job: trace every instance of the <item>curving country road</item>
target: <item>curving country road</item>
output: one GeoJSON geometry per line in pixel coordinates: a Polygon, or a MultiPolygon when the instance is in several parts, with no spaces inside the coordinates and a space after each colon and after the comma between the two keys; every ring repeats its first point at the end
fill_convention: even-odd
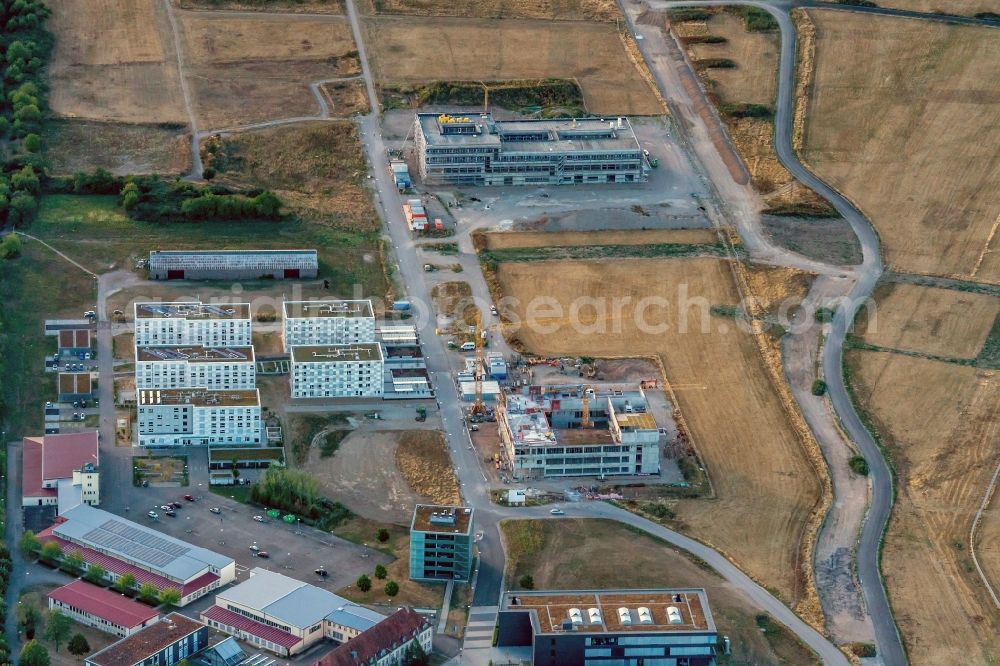
{"type": "Polygon", "coordinates": [[[863,249],[863,262],[855,272],[855,279],[831,323],[822,353],[822,364],[832,406],[848,436],[854,441],[869,465],[872,488],[871,500],[856,549],[856,570],[866,605],[872,621],[878,653],[885,665],[906,664],[907,659],[882,580],[879,564],[880,545],[894,500],[893,478],[889,467],[879,448],[857,413],[844,383],[842,369],[844,343],[847,331],[858,308],[868,300],[883,270],[877,234],[863,214],[838,192],[819,179],[800,162],[792,147],[792,118],[794,110],[796,35],[789,13],[790,8],[801,5],[828,7],[827,3],[771,3],[755,0],[669,2],[652,0],[646,4],[656,9],[686,6],[704,6],[725,4],[754,6],[768,11],[780,25],[781,47],[775,115],[775,150],[782,164],[801,182],[825,197],[849,223],[863,249]]]}

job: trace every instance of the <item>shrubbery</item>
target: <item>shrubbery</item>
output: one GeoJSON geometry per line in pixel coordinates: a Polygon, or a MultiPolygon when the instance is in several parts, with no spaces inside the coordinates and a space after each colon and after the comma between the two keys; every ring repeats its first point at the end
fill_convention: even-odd
{"type": "Polygon", "coordinates": [[[252,486],[250,496],[251,501],[264,506],[278,509],[300,515],[305,522],[327,530],[333,529],[353,515],[345,506],[321,495],[317,480],[305,472],[275,466],[267,469],[260,481],[252,486]]]}

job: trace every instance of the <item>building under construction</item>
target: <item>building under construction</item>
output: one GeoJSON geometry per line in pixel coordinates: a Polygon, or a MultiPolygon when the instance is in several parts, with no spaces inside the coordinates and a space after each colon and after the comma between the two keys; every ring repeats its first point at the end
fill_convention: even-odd
{"type": "Polygon", "coordinates": [[[498,404],[497,419],[505,460],[514,478],[519,480],[574,476],[646,475],[660,473],[661,434],[642,390],[596,389],[584,386],[530,386],[519,392],[503,393],[498,404]]]}
{"type": "Polygon", "coordinates": [[[496,121],[491,114],[455,115],[418,112],[415,120],[414,133],[421,177],[425,182],[461,185],[539,185],[629,183],[644,182],[647,176],[643,152],[627,118],[600,118],[496,121]]]}

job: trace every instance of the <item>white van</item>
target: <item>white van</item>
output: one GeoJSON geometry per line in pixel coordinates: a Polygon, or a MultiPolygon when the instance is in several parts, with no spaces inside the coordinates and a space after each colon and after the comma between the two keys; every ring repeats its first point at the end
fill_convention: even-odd
{"type": "Polygon", "coordinates": [[[466,342],[461,345],[461,349],[464,351],[474,351],[476,347],[476,346],[474,342],[466,342]]]}

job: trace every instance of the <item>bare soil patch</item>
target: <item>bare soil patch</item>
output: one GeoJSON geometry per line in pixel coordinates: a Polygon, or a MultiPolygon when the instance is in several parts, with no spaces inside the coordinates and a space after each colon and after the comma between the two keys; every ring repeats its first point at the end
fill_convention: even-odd
{"type": "Polygon", "coordinates": [[[614,0],[467,0],[463,2],[455,2],[448,0],[367,0],[361,4],[368,9],[368,13],[471,18],[512,19],[535,19],[569,21],[574,20],[600,21],[607,22],[622,16],[614,0]]]}
{"type": "Polygon", "coordinates": [[[50,3],[53,13],[48,25],[56,38],[49,71],[51,85],[50,106],[54,114],[68,117],[140,123],[149,122],[188,122],[183,107],[170,27],[163,5],[155,0],[93,0],[85,3],[63,0],[50,3]]]}
{"type": "Polygon", "coordinates": [[[975,358],[980,352],[1000,309],[1000,299],[989,295],[934,288],[902,283],[892,283],[879,288],[874,295],[878,316],[861,321],[856,332],[867,343],[889,348],[957,358],[975,358]]]}
{"type": "Polygon", "coordinates": [[[363,80],[340,81],[325,83],[320,86],[321,93],[325,96],[332,117],[344,118],[357,113],[367,113],[370,109],[363,80]]]}
{"type": "Polygon", "coordinates": [[[503,232],[483,234],[486,249],[492,250],[514,248],[563,247],[600,245],[639,245],[669,243],[694,244],[710,244],[719,241],[713,229],[676,229],[674,230],[596,231],[576,232],[525,232],[507,233],[503,232]]]}
{"type": "Polygon", "coordinates": [[[738,296],[728,261],[708,258],[676,259],[634,259],[627,262],[603,261],[509,263],[498,266],[498,282],[503,295],[515,297],[512,308],[519,321],[525,321],[528,304],[538,297],[553,299],[562,309],[535,318],[540,326],[523,327],[514,335],[528,351],[547,356],[584,355],[593,357],[650,356],[661,361],[678,406],[714,486],[718,500],[685,500],[678,503],[676,513],[690,533],[724,551],[752,575],[795,604],[803,593],[800,542],[820,498],[821,486],[802,444],[786,415],[752,335],[730,318],[710,316],[711,305],[737,305],[738,296]],[[579,308],[574,327],[566,317],[572,303],[583,296],[605,302],[606,310],[579,308]],[[636,319],[637,304],[650,303],[649,298],[666,299],[642,311],[636,319]]]}
{"type": "Polygon", "coordinates": [[[380,83],[391,85],[442,80],[464,81],[560,78],[577,80],[582,89],[588,111],[599,114],[660,115],[662,109],[652,89],[631,59],[614,25],[601,23],[438,18],[431,19],[379,16],[366,19],[365,25],[374,74],[380,83]]]}
{"type": "Polygon", "coordinates": [[[504,522],[501,527],[508,550],[508,578],[514,588],[522,574],[532,575],[536,589],[625,588],[660,587],[704,587],[719,632],[730,637],[733,647],[733,663],[802,664],[819,664],[815,656],[784,629],[771,632],[761,632],[755,623],[756,607],[736,588],[728,583],[712,570],[655,538],[613,521],[573,519],[569,520],[521,520],[504,522]]]}
{"type": "Polygon", "coordinates": [[[761,219],[764,230],[774,243],[815,260],[842,265],[857,265],[863,260],[860,244],[848,222],[842,218],[805,218],[781,216],[763,215],[761,219]]]}
{"type": "Polygon", "coordinates": [[[471,287],[467,282],[459,281],[450,281],[437,284],[432,289],[431,295],[434,300],[436,312],[448,317],[452,317],[457,314],[456,309],[459,304],[463,301],[471,298],[471,287]]]}
{"type": "MultiPolygon", "coordinates": [[[[902,355],[871,352],[852,352],[847,355],[853,387],[863,409],[869,413],[890,452],[897,474],[897,498],[885,541],[882,567],[893,608],[912,664],[934,665],[951,662],[988,663],[1000,650],[1000,620],[974,569],[968,546],[970,525],[1000,456],[996,445],[1000,420],[1000,394],[998,373],[902,355]]],[[[996,573],[1000,568],[1000,559],[994,549],[979,553],[985,569],[996,573]]]]}
{"type": "Polygon", "coordinates": [[[988,238],[997,224],[1000,207],[1000,162],[996,158],[996,147],[1000,142],[1000,79],[995,74],[995,63],[1000,61],[1000,35],[993,29],[840,12],[808,11],[816,26],[815,78],[810,98],[803,156],[819,176],[854,200],[877,227],[888,263],[897,271],[954,276],[992,282],[1000,281],[999,233],[994,236],[991,252],[986,252],[988,238]]]}
{"type": "Polygon", "coordinates": [[[190,64],[192,92],[200,127],[221,128],[293,116],[315,115],[319,113],[318,102],[308,86],[310,82],[357,75],[360,70],[356,47],[348,22],[338,17],[283,16],[263,13],[257,15],[189,12],[181,15],[185,46],[190,64]]]}
{"type": "Polygon", "coordinates": [[[206,165],[216,169],[220,181],[246,184],[271,189],[305,218],[340,228],[369,232],[377,231],[379,224],[365,181],[367,167],[355,125],[349,121],[328,122],[280,127],[207,139],[202,147],[206,165]]]}
{"type": "Polygon", "coordinates": [[[78,171],[91,171],[96,168],[103,168],[115,174],[158,173],[167,174],[185,174],[190,168],[190,139],[183,126],[179,125],[114,123],[82,120],[53,120],[47,125],[46,138],[53,174],[71,174],[78,171]]]}
{"type": "Polygon", "coordinates": [[[317,479],[326,495],[339,501],[363,518],[384,523],[409,524],[415,503],[435,501],[421,492],[433,492],[442,497],[445,493],[445,480],[455,478],[446,454],[443,460],[434,445],[438,442],[444,443],[440,433],[399,431],[354,431],[341,442],[336,454],[327,458],[322,458],[318,449],[310,450],[307,468],[317,479]],[[443,476],[443,480],[433,480],[426,472],[415,468],[415,456],[398,452],[400,445],[427,455],[424,460],[427,469],[443,476]],[[418,483],[419,489],[410,485],[410,479],[418,483]]]}

